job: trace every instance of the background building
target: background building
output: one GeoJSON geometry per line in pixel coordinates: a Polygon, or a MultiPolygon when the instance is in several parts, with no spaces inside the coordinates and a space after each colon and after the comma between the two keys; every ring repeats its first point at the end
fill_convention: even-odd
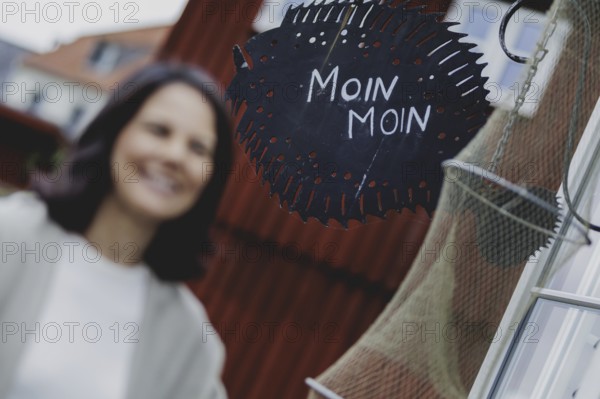
{"type": "Polygon", "coordinates": [[[106,103],[115,91],[120,81],[133,71],[150,61],[168,34],[170,27],[157,27],[82,37],[72,43],[60,46],[50,53],[40,54],[32,54],[22,57],[9,73],[3,84],[4,90],[3,101],[7,106],[56,125],[70,141],[75,139],[80,131],[106,103]]]}

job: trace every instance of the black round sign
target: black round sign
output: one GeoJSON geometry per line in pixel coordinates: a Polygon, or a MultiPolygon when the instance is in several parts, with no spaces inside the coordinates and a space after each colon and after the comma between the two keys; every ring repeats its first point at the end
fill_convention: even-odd
{"type": "Polygon", "coordinates": [[[440,162],[455,156],[468,142],[485,122],[488,103],[481,73],[484,65],[475,63],[481,55],[469,51],[474,45],[458,41],[466,35],[447,30],[452,24],[440,22],[440,13],[424,13],[423,7],[408,9],[403,6],[394,7],[388,4],[339,2],[331,4],[315,4],[289,9],[280,27],[257,35],[248,41],[243,50],[236,47],[234,53],[237,72],[227,92],[235,113],[245,110],[238,126],[239,139],[270,186],[271,194],[278,194],[281,206],[285,203],[290,211],[297,211],[305,221],[311,215],[326,224],[331,217],[346,226],[349,219],[365,221],[367,214],[383,217],[386,211],[422,206],[430,213],[435,209],[443,178],[440,162]]]}

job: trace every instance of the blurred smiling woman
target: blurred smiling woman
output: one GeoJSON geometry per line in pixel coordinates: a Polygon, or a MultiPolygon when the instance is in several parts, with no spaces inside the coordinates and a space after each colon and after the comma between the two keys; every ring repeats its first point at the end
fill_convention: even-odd
{"type": "Polygon", "coordinates": [[[219,100],[208,88],[214,88],[214,82],[198,70],[183,65],[153,64],[130,78],[127,93],[118,93],[85,130],[66,163],[58,182],[34,184],[34,193],[18,192],[0,199],[0,240],[3,246],[0,270],[0,320],[2,324],[2,341],[0,345],[0,399],[37,399],[79,398],[94,399],[226,398],[220,377],[224,359],[223,345],[208,319],[203,307],[181,281],[201,276],[203,269],[199,252],[205,245],[231,163],[231,136],[228,118],[219,100]]]}

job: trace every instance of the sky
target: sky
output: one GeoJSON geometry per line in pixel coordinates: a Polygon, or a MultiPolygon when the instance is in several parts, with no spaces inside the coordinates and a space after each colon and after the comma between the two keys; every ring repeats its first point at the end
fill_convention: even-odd
{"type": "Polygon", "coordinates": [[[51,1],[45,0],[22,0],[10,1],[0,0],[0,39],[5,40],[36,52],[44,52],[51,51],[57,43],[68,43],[81,36],[116,31],[137,29],[150,26],[173,24],[178,20],[188,0],[106,0],[84,1],[62,0],[51,1]]]}

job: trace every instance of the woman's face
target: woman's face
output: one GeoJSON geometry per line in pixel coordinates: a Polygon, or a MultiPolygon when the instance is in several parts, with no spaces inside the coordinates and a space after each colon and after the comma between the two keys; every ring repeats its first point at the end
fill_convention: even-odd
{"type": "Polygon", "coordinates": [[[184,83],[177,82],[165,85],[149,96],[137,113],[124,127],[116,139],[112,154],[112,171],[114,186],[114,199],[128,211],[151,222],[162,222],[178,217],[190,209],[196,202],[212,175],[214,154],[217,145],[216,118],[211,105],[199,91],[184,83]]]}

